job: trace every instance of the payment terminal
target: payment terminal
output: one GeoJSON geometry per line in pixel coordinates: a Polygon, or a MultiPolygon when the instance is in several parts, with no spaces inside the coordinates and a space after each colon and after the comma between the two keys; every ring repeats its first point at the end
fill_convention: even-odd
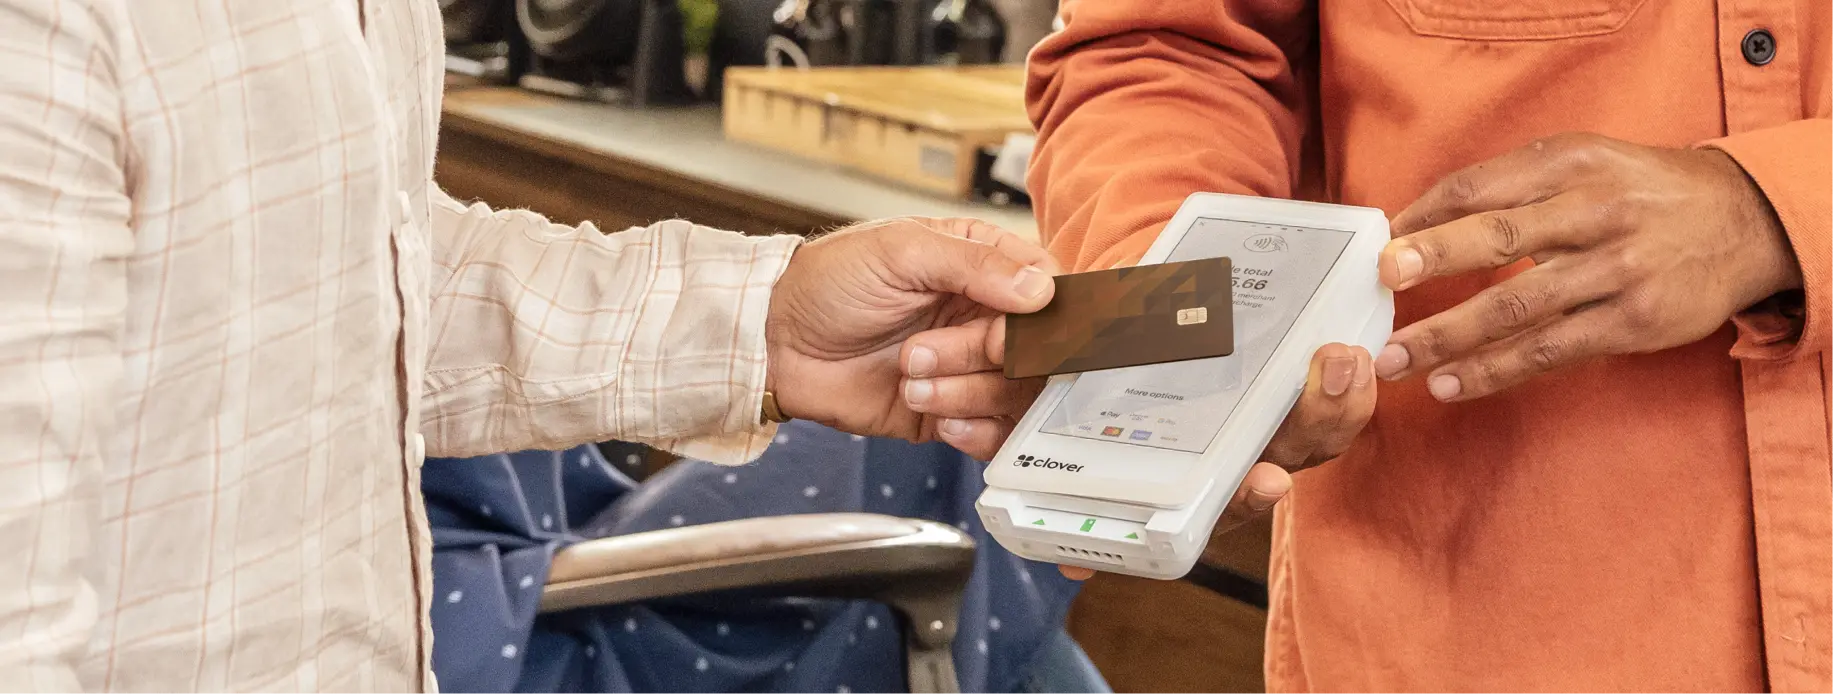
{"type": "Polygon", "coordinates": [[[1181,578],[1199,557],[1222,510],[1302,392],[1313,353],[1326,343],[1341,342],[1379,353],[1393,326],[1393,295],[1377,279],[1378,254],[1390,238],[1386,216],[1377,209],[1218,194],[1197,194],[1188,198],[1140,263],[1148,264],[1220,257],[1231,258],[1234,350],[1229,356],[1054,376],[985,471],[987,485],[976,506],[987,530],[1004,548],[1029,559],[1159,579],[1181,578]]]}

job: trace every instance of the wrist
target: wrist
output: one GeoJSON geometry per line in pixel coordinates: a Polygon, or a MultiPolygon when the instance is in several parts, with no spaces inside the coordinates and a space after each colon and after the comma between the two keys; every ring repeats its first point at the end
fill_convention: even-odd
{"type": "Polygon", "coordinates": [[[786,422],[795,417],[784,409],[782,397],[779,390],[781,381],[774,376],[775,366],[778,361],[774,354],[767,351],[765,384],[760,400],[758,415],[758,421],[760,425],[786,422]]]}
{"type": "Polygon", "coordinates": [[[1755,242],[1751,244],[1754,264],[1758,270],[1752,273],[1752,279],[1742,297],[1742,308],[1755,305],[1788,291],[1802,289],[1804,281],[1801,266],[1785,229],[1766,199],[1762,199],[1751,216],[1750,223],[1755,242]]]}
{"type": "Polygon", "coordinates": [[[1737,283],[1737,304],[1741,310],[1765,301],[1780,293],[1802,288],[1804,281],[1800,264],[1786,230],[1773,206],[1757,183],[1732,156],[1720,150],[1705,150],[1723,170],[1731,192],[1728,201],[1732,210],[1731,221],[1747,240],[1741,245],[1748,262],[1740,264],[1749,269],[1740,274],[1745,281],[1737,283]]]}
{"type": "Polygon", "coordinates": [[[782,373],[791,356],[791,351],[784,348],[792,339],[791,322],[786,315],[785,306],[787,302],[780,277],[777,285],[773,287],[769,301],[764,329],[764,348],[765,368],[763,394],[760,402],[759,423],[764,424],[795,418],[790,412],[784,409],[784,380],[782,373]]]}

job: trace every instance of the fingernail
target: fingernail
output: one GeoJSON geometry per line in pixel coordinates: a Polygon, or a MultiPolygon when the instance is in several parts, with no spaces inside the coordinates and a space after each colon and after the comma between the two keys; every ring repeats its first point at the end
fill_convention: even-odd
{"type": "Polygon", "coordinates": [[[966,421],[955,419],[942,419],[939,424],[938,427],[942,433],[952,437],[959,437],[968,433],[969,425],[966,421]]]}
{"type": "Polygon", "coordinates": [[[1410,364],[1410,355],[1404,347],[1398,344],[1386,344],[1375,359],[1373,365],[1375,373],[1384,379],[1391,379],[1404,370],[1410,364]]]}
{"type": "Polygon", "coordinates": [[[1456,397],[1461,393],[1461,382],[1457,376],[1446,374],[1432,376],[1428,381],[1428,390],[1436,398],[1441,401],[1447,401],[1456,397]]]}
{"type": "Polygon", "coordinates": [[[1324,360],[1323,369],[1323,388],[1326,394],[1333,397],[1340,396],[1347,390],[1352,380],[1356,366],[1356,360],[1352,357],[1329,357],[1324,360]]]}
{"type": "Polygon", "coordinates": [[[936,354],[932,349],[919,346],[912,349],[908,359],[908,375],[914,377],[924,377],[929,375],[936,366],[937,362],[936,354]]]}
{"type": "Polygon", "coordinates": [[[1395,262],[1398,275],[1399,288],[1405,288],[1419,275],[1423,267],[1423,259],[1417,251],[1411,248],[1403,248],[1395,254],[1395,262]]]}
{"type": "Polygon", "coordinates": [[[1026,266],[1020,270],[1016,277],[1014,287],[1018,295],[1024,298],[1033,299],[1042,295],[1052,285],[1052,278],[1042,271],[1034,267],[1026,266]]]}
{"type": "Polygon", "coordinates": [[[1354,375],[1352,381],[1354,386],[1359,388],[1368,385],[1373,377],[1372,358],[1362,351],[1358,349],[1355,360],[1356,362],[1354,375]]]}
{"type": "Polygon", "coordinates": [[[906,403],[913,408],[923,405],[934,393],[933,383],[927,380],[915,379],[908,381],[905,388],[906,403]]]}
{"type": "Polygon", "coordinates": [[[1262,512],[1272,507],[1280,499],[1280,495],[1268,494],[1255,489],[1249,489],[1245,500],[1249,509],[1256,512],[1262,512]]]}

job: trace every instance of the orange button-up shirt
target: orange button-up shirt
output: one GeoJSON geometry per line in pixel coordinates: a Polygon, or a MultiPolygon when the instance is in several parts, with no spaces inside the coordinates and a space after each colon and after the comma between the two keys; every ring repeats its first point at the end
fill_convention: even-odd
{"type": "MultiPolygon", "coordinates": [[[[1043,233],[1060,258],[1080,271],[1134,261],[1190,192],[1209,191],[1305,198],[1399,210],[1450,171],[1562,131],[1588,131],[1654,146],[1719,146],[1743,165],[1775,206],[1802,265],[1807,290],[1788,310],[1752,311],[1707,340],[1655,354],[1599,359],[1476,401],[1442,405],[1417,380],[1383,385],[1374,421],[1343,458],[1301,475],[1276,520],[1266,674],[1272,690],[1833,690],[1829,611],[1833,510],[1828,415],[1830,239],[1829,4],[1826,0],[1069,0],[1065,26],[1031,54],[1030,108],[1041,135],[1031,179],[1043,233]],[[1744,37],[1757,28],[1771,32],[1773,57],[1746,57],[1744,37]]],[[[1422,285],[1397,297],[1402,326],[1449,308],[1521,267],[1422,285]]]]}

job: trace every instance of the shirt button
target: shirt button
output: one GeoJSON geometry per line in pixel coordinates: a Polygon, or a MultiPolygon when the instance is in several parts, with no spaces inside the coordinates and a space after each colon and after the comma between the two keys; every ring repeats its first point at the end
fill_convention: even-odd
{"type": "Polygon", "coordinates": [[[1741,47],[1743,55],[1747,62],[1756,66],[1762,66],[1768,64],[1774,59],[1777,49],[1774,37],[1767,29],[1756,29],[1747,33],[1742,41],[1741,47]]]}

